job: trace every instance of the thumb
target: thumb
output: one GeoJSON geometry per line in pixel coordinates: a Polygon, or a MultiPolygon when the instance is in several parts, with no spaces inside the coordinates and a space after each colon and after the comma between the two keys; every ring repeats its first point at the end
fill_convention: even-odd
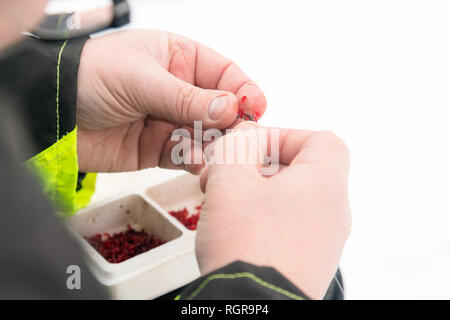
{"type": "Polygon", "coordinates": [[[167,120],[189,126],[193,126],[194,121],[202,121],[203,128],[212,128],[223,129],[228,127],[235,121],[238,110],[238,104],[237,99],[233,93],[225,91],[205,89],[200,88],[185,82],[179,79],[168,72],[165,72],[163,83],[165,83],[165,90],[163,90],[163,110],[159,110],[163,118],[167,120]]]}
{"type": "Polygon", "coordinates": [[[200,180],[201,189],[205,192],[207,184],[211,181],[217,181],[221,183],[235,183],[241,179],[262,178],[260,171],[264,158],[264,153],[260,145],[258,125],[252,122],[241,122],[238,127],[234,128],[232,132],[222,137],[215,142],[212,156],[212,160],[207,168],[202,173],[200,180]]]}

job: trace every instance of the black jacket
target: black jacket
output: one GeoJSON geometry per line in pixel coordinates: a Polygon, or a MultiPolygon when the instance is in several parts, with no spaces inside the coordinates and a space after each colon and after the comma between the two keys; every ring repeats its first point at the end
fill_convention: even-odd
{"type": "MultiPolygon", "coordinates": [[[[62,220],[54,214],[49,203],[34,180],[23,166],[22,162],[56,142],[55,134],[57,123],[61,132],[69,132],[75,127],[76,115],[77,76],[81,50],[87,38],[67,41],[63,56],[58,60],[58,52],[64,42],[50,42],[28,37],[15,46],[0,54],[0,278],[0,298],[11,299],[21,298],[42,299],[107,299],[107,294],[90,273],[84,262],[79,246],[69,235],[62,220]],[[81,290],[68,290],[66,283],[67,277],[66,270],[69,265],[79,265],[82,271],[81,290]],[[55,114],[57,67],[58,61],[61,65],[59,77],[59,96],[61,108],[55,114]]],[[[165,298],[189,299],[307,299],[301,291],[273,268],[256,266],[241,262],[235,262],[197,280],[184,288],[165,296],[165,298]]],[[[326,298],[342,298],[342,293],[334,281],[326,298]]]]}

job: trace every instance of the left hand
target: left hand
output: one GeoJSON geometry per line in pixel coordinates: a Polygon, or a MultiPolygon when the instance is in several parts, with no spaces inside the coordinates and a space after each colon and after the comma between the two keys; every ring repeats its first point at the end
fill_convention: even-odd
{"type": "Polygon", "coordinates": [[[350,164],[350,158],[348,149],[344,142],[331,132],[322,131],[316,132],[304,130],[269,128],[259,127],[262,131],[253,135],[247,133],[256,128],[254,123],[242,123],[231,133],[218,139],[214,146],[215,154],[221,154],[222,160],[217,163],[213,163],[201,174],[201,189],[205,192],[203,205],[197,229],[195,250],[200,271],[205,274],[238,260],[260,266],[271,266],[280,272],[312,299],[322,299],[338,267],[341,255],[351,230],[351,215],[348,194],[348,179],[350,164]],[[251,137],[260,137],[262,133],[267,135],[266,141],[272,141],[271,136],[276,130],[279,134],[278,149],[262,144],[261,154],[278,152],[280,170],[272,176],[262,176],[261,171],[262,162],[250,161],[263,159],[251,156],[251,146],[258,145],[258,140],[254,143],[242,144],[238,141],[250,141],[251,137]],[[232,156],[242,152],[239,157],[228,157],[229,151],[232,156]]]}
{"type": "MultiPolygon", "coordinates": [[[[207,47],[189,39],[163,31],[141,30],[118,32],[88,40],[82,52],[78,77],[77,123],[78,127],[78,153],[80,172],[107,172],[136,170],[157,166],[168,168],[178,168],[171,161],[171,151],[176,142],[170,141],[172,130],[181,127],[192,127],[194,120],[201,120],[204,129],[210,128],[225,129],[234,123],[239,107],[243,107],[246,112],[263,114],[266,107],[266,100],[262,92],[239,68],[236,64],[207,47]],[[243,106],[238,105],[244,95],[248,97],[243,106]]],[[[199,173],[203,165],[182,165],[188,172],[199,173]]]]}

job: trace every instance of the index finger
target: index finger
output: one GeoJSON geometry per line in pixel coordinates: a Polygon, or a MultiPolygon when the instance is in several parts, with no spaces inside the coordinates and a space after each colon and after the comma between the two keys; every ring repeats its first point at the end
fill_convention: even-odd
{"type": "Polygon", "coordinates": [[[231,92],[235,94],[239,102],[239,106],[247,113],[254,115],[258,117],[262,116],[266,109],[267,102],[262,90],[240,69],[236,63],[226,58],[212,49],[202,44],[198,43],[196,45],[195,85],[207,89],[223,90],[231,92]]]}
{"type": "MultiPolygon", "coordinates": [[[[287,165],[315,163],[322,163],[342,168],[348,171],[350,162],[348,149],[346,145],[340,138],[330,131],[314,131],[291,129],[269,128],[269,135],[268,142],[272,141],[271,136],[277,131],[279,138],[279,160],[281,164],[287,165]]],[[[272,150],[270,143],[267,148],[271,153],[278,150],[272,150]]]]}
{"type": "Polygon", "coordinates": [[[258,131],[257,137],[259,146],[270,159],[270,164],[275,165],[279,164],[283,167],[299,164],[324,164],[329,167],[339,167],[347,171],[349,168],[349,152],[346,145],[340,138],[330,131],[315,131],[295,129],[290,129],[270,127],[263,127],[255,123],[249,122],[244,122],[237,125],[233,130],[238,130],[241,126],[245,126],[248,130],[252,130],[251,126],[258,131]]]}

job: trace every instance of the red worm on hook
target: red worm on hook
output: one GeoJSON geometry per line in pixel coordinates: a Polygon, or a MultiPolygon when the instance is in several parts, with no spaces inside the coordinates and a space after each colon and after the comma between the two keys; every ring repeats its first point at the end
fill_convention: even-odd
{"type": "MultiPolygon", "coordinates": [[[[253,115],[254,114],[247,113],[244,111],[242,107],[240,107],[237,117],[246,121],[252,121],[257,122],[260,117],[260,113],[258,112],[257,112],[253,115]]],[[[241,105],[244,105],[247,100],[247,96],[243,96],[241,99],[241,105]]]]}

